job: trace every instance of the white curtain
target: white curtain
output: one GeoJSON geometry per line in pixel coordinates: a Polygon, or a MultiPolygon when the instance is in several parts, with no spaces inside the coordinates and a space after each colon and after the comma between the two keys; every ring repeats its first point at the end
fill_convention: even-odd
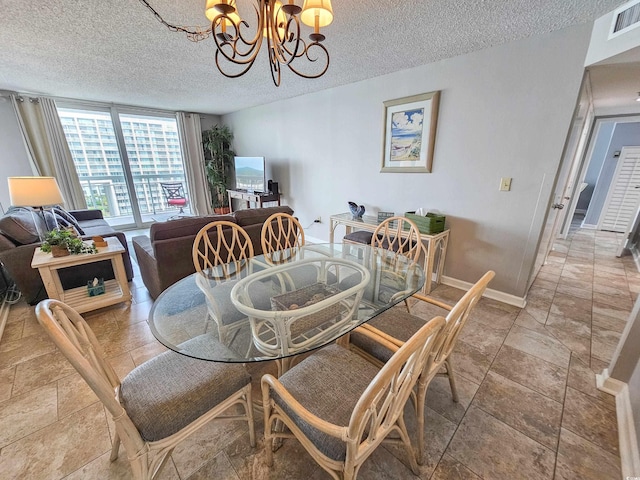
{"type": "Polygon", "coordinates": [[[82,209],[87,208],[85,197],[77,175],[60,120],[53,100],[45,97],[27,99],[13,94],[11,98],[29,157],[34,176],[52,176],[56,178],[64,199],[66,209],[82,209]]]}
{"type": "Polygon", "coordinates": [[[196,215],[207,215],[212,213],[211,198],[205,173],[205,161],[202,143],[202,137],[200,115],[193,113],[177,112],[177,124],[182,150],[184,157],[185,171],[190,199],[191,211],[196,215]]]}

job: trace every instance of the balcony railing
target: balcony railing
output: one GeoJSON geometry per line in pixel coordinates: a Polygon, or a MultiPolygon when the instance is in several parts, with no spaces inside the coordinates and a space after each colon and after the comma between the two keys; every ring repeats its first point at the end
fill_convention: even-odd
{"type": "MultiPolygon", "coordinates": [[[[88,208],[101,210],[108,223],[114,226],[121,225],[134,224],[131,197],[127,188],[124,175],[109,175],[107,176],[81,176],[79,180],[84,192],[88,208]]],[[[170,214],[177,214],[180,210],[175,206],[168,205],[167,200],[160,185],[163,182],[182,182],[186,191],[186,183],[184,174],[153,174],[133,175],[134,187],[143,223],[151,222],[160,218],[165,218],[170,214]]],[[[184,208],[184,214],[190,214],[189,203],[184,208]]]]}

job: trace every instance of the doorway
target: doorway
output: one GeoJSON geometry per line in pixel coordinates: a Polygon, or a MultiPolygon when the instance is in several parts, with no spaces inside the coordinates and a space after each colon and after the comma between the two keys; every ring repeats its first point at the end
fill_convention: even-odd
{"type": "MultiPolygon", "coordinates": [[[[547,220],[541,236],[537,256],[529,282],[530,286],[542,265],[544,265],[555,241],[566,237],[575,215],[584,215],[584,219],[580,219],[581,228],[597,228],[600,211],[596,212],[598,203],[591,205],[594,201],[604,204],[613,172],[608,164],[603,171],[604,159],[600,165],[591,163],[594,157],[595,139],[604,134],[606,140],[600,150],[609,152],[610,140],[614,126],[609,127],[608,138],[604,122],[612,122],[616,124],[640,122],[640,102],[636,102],[638,91],[637,80],[640,76],[640,47],[626,53],[620,58],[613,57],[606,63],[588,67],[585,71],[590,86],[593,108],[593,115],[584,144],[582,157],[570,159],[566,154],[578,115],[574,115],[572,127],[568,134],[563,157],[558,173],[554,195],[550,202],[547,220]],[[569,173],[575,159],[579,160],[579,172],[571,181],[569,173]],[[609,176],[609,182],[605,182],[605,177],[596,182],[602,172],[609,176]],[[564,211],[552,208],[561,204],[564,211]],[[565,195],[565,187],[574,194],[565,195]],[[587,184],[581,192],[582,183],[587,184]],[[557,214],[559,210],[563,216],[557,214]],[[600,186],[596,189],[598,182],[600,186]]],[[[618,148],[612,148],[610,155],[621,148],[621,143],[618,148]]],[[[581,102],[579,97],[577,106],[581,102]]]]}

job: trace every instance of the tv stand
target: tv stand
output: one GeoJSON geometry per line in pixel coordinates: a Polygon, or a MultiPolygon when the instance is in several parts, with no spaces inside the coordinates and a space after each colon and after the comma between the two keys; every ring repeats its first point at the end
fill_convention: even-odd
{"type": "Polygon", "coordinates": [[[233,211],[233,206],[232,199],[237,199],[245,201],[247,208],[251,208],[251,203],[255,204],[256,208],[262,208],[264,203],[271,202],[277,202],[277,205],[280,206],[280,199],[281,195],[268,192],[260,193],[251,193],[247,191],[233,190],[228,189],[227,192],[229,200],[229,206],[232,213],[233,211]]]}

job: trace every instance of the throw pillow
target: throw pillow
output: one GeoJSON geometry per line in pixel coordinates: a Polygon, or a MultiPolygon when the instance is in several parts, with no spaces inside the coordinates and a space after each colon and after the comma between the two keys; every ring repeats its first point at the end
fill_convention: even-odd
{"type": "Polygon", "coordinates": [[[70,225],[74,226],[80,235],[85,235],[85,233],[78,223],[76,219],[68,212],[59,206],[55,206],[51,209],[55,214],[61,217],[70,225]]]}

